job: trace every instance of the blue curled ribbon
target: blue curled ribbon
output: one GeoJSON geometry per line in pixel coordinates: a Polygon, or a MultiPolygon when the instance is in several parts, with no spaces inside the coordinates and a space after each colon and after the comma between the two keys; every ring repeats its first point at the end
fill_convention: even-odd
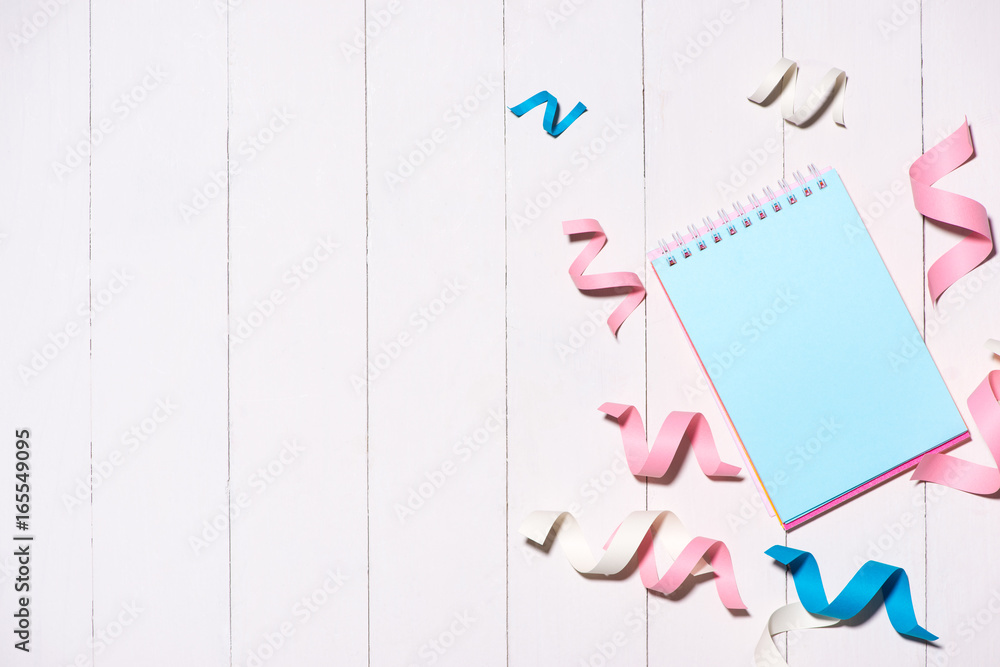
{"type": "Polygon", "coordinates": [[[807,611],[813,614],[847,620],[859,613],[881,589],[888,615],[893,628],[900,634],[917,639],[935,641],[937,637],[918,625],[913,607],[908,579],[905,570],[876,561],[869,560],[856,573],[832,603],[828,603],[816,559],[811,553],[775,544],[764,553],[790,568],[800,601],[807,611]]]}
{"type": "Polygon", "coordinates": [[[558,107],[558,102],[554,96],[547,91],[541,91],[519,104],[508,109],[518,118],[544,102],[546,106],[543,122],[543,127],[552,137],[557,137],[571,125],[587,108],[582,102],[578,102],[569,114],[556,125],[555,118],[558,107]]]}

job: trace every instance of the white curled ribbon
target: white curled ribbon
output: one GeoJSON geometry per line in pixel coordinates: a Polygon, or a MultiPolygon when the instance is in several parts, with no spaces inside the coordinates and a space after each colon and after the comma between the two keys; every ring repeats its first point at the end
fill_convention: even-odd
{"type": "Polygon", "coordinates": [[[838,91],[845,89],[847,76],[843,70],[832,68],[827,72],[817,86],[813,87],[807,100],[796,111],[794,108],[795,90],[798,68],[797,63],[782,57],[768,72],[760,85],[748,98],[752,102],[763,105],[777,92],[787,88],[781,106],[781,112],[784,119],[793,125],[800,126],[812,120],[828,100],[833,96],[832,111],[834,121],[841,126],[845,126],[844,115],[845,91],[838,95],[838,91]]]}
{"type": "Polygon", "coordinates": [[[755,667],[787,667],[787,663],[780,653],[773,640],[775,635],[794,630],[829,627],[841,623],[838,619],[809,613],[801,603],[796,602],[779,608],[771,614],[763,633],[758,642],[754,653],[755,667]]]}
{"type": "MultiPolygon", "coordinates": [[[[674,561],[692,539],[680,519],[673,512],[638,511],[630,513],[609,539],[606,549],[599,558],[595,557],[576,518],[568,512],[548,511],[534,511],[522,522],[519,531],[523,536],[539,545],[544,544],[553,528],[557,530],[561,547],[573,568],[582,574],[613,575],[622,571],[629,563],[655,522],[660,519],[657,542],[674,561]]],[[[710,565],[703,560],[699,560],[698,566],[690,573],[696,575],[713,571],[710,565]]]]}
{"type": "Polygon", "coordinates": [[[746,609],[739,594],[729,550],[723,542],[700,536],[691,538],[681,522],[671,511],[638,511],[630,513],[608,539],[600,556],[595,558],[575,517],[567,512],[537,511],[531,513],[520,526],[521,535],[540,545],[544,545],[550,536],[556,532],[563,551],[575,570],[586,575],[614,575],[624,570],[635,556],[642,583],[646,588],[668,596],[677,590],[688,576],[711,572],[721,601],[729,609],[746,609]],[[667,551],[673,561],[666,573],[661,575],[657,566],[653,539],[654,533],[660,537],[655,545],[667,551]]]}

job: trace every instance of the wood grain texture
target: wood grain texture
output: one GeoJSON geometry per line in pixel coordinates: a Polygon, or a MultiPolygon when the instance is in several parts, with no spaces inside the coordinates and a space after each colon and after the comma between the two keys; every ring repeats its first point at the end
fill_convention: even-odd
{"type": "MultiPolygon", "coordinates": [[[[770,611],[797,598],[789,577],[763,553],[773,543],[813,550],[832,594],[870,557],[907,568],[920,622],[942,639],[930,647],[898,637],[880,606],[844,628],[796,633],[778,641],[792,665],[991,665],[1000,647],[1000,579],[990,568],[1000,504],[901,477],[786,535],[763,508],[750,481],[709,481],[689,455],[665,481],[635,479],[624,464],[617,425],[597,409],[605,401],[635,404],[651,434],[673,409],[704,412],[726,461],[738,461],[737,450],[644,253],[661,239],[811,164],[836,167],[975,437],[956,454],[985,464],[990,458],[964,402],[997,361],[981,344],[1000,335],[998,263],[994,256],[931,304],[925,269],[960,237],[914,211],[906,173],[910,162],[969,117],[978,155],[938,184],[996,209],[1000,97],[996,87],[1000,10],[987,3],[736,0],[682,3],[665,0],[496,0],[485,2],[197,0],[189,3],[20,0],[0,6],[4,189],[0,236],[0,307],[8,370],[0,381],[7,454],[15,428],[31,428],[33,444],[33,641],[31,654],[0,646],[4,665],[406,665],[748,665],[770,611]],[[556,544],[546,551],[527,543],[516,530],[529,511],[573,509],[595,550],[629,511],[673,509],[693,533],[726,541],[749,613],[726,612],[707,577],[667,598],[645,592],[636,576],[598,581],[575,573],[556,544]],[[846,129],[825,113],[808,128],[782,122],[777,102],[761,108],[745,98],[780,56],[800,62],[799,101],[830,66],[847,71],[846,129]],[[650,293],[614,338],[604,322],[622,296],[582,294],[566,272],[585,244],[562,235],[562,220],[598,218],[609,241],[588,272],[637,271],[650,293]],[[516,118],[507,109],[543,89],[558,97],[561,117],[581,100],[589,109],[557,139],[542,131],[542,107],[516,118]]],[[[0,556],[0,613],[13,614],[13,558],[0,556]]],[[[0,519],[13,526],[13,502],[3,502],[0,519]]]]}

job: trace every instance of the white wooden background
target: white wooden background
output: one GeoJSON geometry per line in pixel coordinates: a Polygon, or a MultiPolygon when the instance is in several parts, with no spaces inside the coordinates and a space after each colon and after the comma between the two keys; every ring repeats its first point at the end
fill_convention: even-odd
{"type": "MultiPolygon", "coordinates": [[[[913,159],[968,116],[979,155],[940,183],[999,211],[1000,135],[1000,6],[989,2],[711,0],[697,3],[628,0],[495,0],[491,2],[196,0],[184,1],[10,0],[0,4],[0,194],[0,329],[4,346],[0,525],[13,527],[14,429],[30,428],[33,450],[32,651],[23,655],[5,629],[0,664],[69,667],[155,665],[746,665],[769,613],[796,595],[786,576],[762,551],[777,542],[815,552],[831,594],[869,557],[904,567],[910,575],[918,618],[942,639],[931,647],[899,637],[880,607],[862,624],[795,634],[787,645],[791,665],[993,665],[1000,650],[997,502],[899,479],[788,535],[759,507],[751,482],[709,482],[689,460],[670,483],[638,481],[622,471],[618,428],[596,410],[604,400],[636,404],[653,430],[670,410],[703,410],[728,461],[736,451],[651,271],[644,269],[649,296],[614,340],[602,322],[618,299],[583,296],[565,272],[582,247],[561,235],[562,219],[598,217],[610,237],[593,270],[642,270],[647,247],[735,199],[809,164],[837,166],[959,405],[997,362],[981,345],[1000,333],[998,259],[992,259],[953,287],[936,307],[926,297],[924,270],[956,237],[921,220],[910,199],[906,169],[913,159]],[[574,505],[595,549],[629,510],[674,509],[693,532],[727,541],[749,614],[730,614],[706,581],[669,600],[647,595],[638,580],[593,581],[576,575],[557,548],[544,555],[515,532],[528,511],[574,505]],[[831,65],[848,71],[847,130],[824,117],[806,130],[782,125],[776,105],[761,109],[744,99],[781,55],[801,62],[800,93],[831,65]],[[504,109],[543,89],[590,110],[556,140],[541,131],[541,108],[518,120],[504,109]]],[[[0,552],[0,611],[13,627],[13,542],[0,552]]],[[[990,461],[978,436],[960,455],[990,461]]]]}

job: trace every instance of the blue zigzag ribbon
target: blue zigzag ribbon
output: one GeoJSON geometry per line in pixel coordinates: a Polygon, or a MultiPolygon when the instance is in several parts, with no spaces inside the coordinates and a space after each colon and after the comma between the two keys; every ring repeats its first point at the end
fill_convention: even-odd
{"type": "Polygon", "coordinates": [[[894,629],[899,633],[914,638],[933,642],[937,637],[918,625],[914,612],[907,573],[901,568],[870,560],[862,566],[832,603],[828,602],[816,560],[812,553],[778,545],[769,548],[765,553],[789,568],[801,603],[809,613],[845,620],[850,619],[861,611],[881,589],[888,615],[894,629]]]}
{"type": "Polygon", "coordinates": [[[571,125],[587,108],[582,102],[578,102],[569,114],[556,125],[555,118],[558,107],[558,103],[555,97],[547,91],[541,91],[519,104],[508,109],[518,118],[544,102],[546,106],[543,122],[543,127],[552,137],[557,137],[571,125]]]}

